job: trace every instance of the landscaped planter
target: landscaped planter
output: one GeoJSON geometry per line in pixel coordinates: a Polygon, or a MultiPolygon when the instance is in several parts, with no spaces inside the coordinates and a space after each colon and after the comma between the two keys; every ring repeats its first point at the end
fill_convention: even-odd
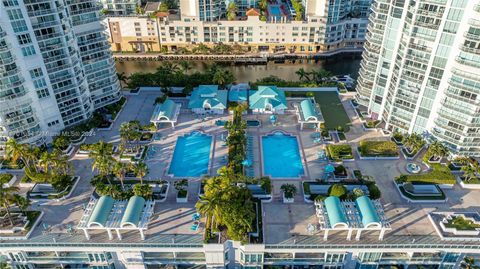
{"type": "Polygon", "coordinates": [[[412,152],[408,149],[405,147],[404,146],[401,150],[402,154],[403,154],[405,159],[410,160],[415,159],[419,153],[420,153],[423,148],[424,147],[420,148],[417,152],[412,152]]]}
{"type": "Polygon", "coordinates": [[[177,191],[176,202],[179,203],[187,203],[188,201],[188,191],[185,191],[185,193],[179,191],[178,193],[177,191]]]}
{"type": "Polygon", "coordinates": [[[285,193],[282,194],[283,198],[283,203],[288,203],[286,204],[290,203],[294,203],[294,197],[289,198],[285,197],[285,193]]]}
{"type": "Polygon", "coordinates": [[[430,194],[425,192],[416,194],[408,191],[404,188],[405,184],[398,184],[394,182],[395,185],[402,198],[412,203],[445,203],[448,199],[443,192],[439,186],[435,184],[418,184],[421,185],[430,185],[435,186],[438,192],[437,194],[430,194]]]}
{"type": "Polygon", "coordinates": [[[35,188],[52,188],[52,185],[47,183],[40,183],[34,184],[32,189],[28,194],[28,196],[31,200],[36,201],[51,201],[49,200],[57,201],[64,200],[70,197],[72,193],[79,181],[80,177],[72,177],[72,184],[70,188],[68,186],[65,190],[58,192],[47,192],[35,191],[35,188]]]}
{"type": "Polygon", "coordinates": [[[394,160],[399,159],[399,155],[397,146],[394,142],[390,141],[381,141],[365,140],[361,140],[358,149],[357,147],[357,152],[361,159],[372,160],[394,160]]]}
{"type": "Polygon", "coordinates": [[[3,185],[5,185],[5,187],[9,187],[13,186],[17,179],[16,175],[8,174],[0,174],[0,177],[6,177],[6,178],[10,177],[11,178],[7,180],[9,181],[3,185]]]}
{"type": "Polygon", "coordinates": [[[457,176],[457,181],[462,188],[467,189],[480,189],[480,182],[477,181],[473,183],[469,183],[468,181],[461,180],[463,179],[459,176],[457,176]]]}
{"type": "Polygon", "coordinates": [[[75,148],[71,143],[65,150],[62,150],[62,153],[67,156],[70,156],[75,148]]]}

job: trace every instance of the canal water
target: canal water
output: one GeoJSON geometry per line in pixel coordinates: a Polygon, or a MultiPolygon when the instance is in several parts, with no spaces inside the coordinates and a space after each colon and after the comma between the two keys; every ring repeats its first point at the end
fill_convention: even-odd
{"type": "MultiPolygon", "coordinates": [[[[231,71],[239,82],[257,81],[255,80],[273,75],[286,80],[298,81],[298,75],[294,74],[298,69],[302,68],[307,72],[312,70],[325,69],[331,72],[335,75],[343,75],[348,74],[356,80],[360,66],[361,54],[354,55],[345,55],[335,56],[325,59],[308,59],[286,60],[283,62],[275,62],[271,61],[266,64],[256,65],[236,65],[225,63],[218,63],[231,71]]],[[[153,72],[163,63],[160,61],[127,61],[123,62],[116,62],[116,67],[118,74],[123,72],[127,75],[137,72],[153,72]]],[[[191,61],[192,65],[192,71],[204,71],[211,62],[203,61],[191,61]]]]}

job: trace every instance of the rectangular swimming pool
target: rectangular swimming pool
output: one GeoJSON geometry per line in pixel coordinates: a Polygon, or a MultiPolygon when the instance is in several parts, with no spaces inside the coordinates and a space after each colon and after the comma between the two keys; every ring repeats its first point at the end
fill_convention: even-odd
{"type": "Polygon", "coordinates": [[[298,142],[296,137],[284,134],[281,132],[276,132],[276,133],[262,137],[263,166],[264,174],[273,178],[297,178],[304,174],[304,170],[299,150],[298,142]]]}
{"type": "Polygon", "coordinates": [[[199,177],[208,173],[208,168],[212,142],[212,136],[200,133],[201,132],[192,132],[192,133],[177,138],[173,156],[169,169],[169,174],[175,177],[199,177]]]}
{"type": "Polygon", "coordinates": [[[274,5],[270,5],[268,9],[269,11],[269,15],[272,16],[279,17],[283,14],[282,13],[279,6],[274,5]]]}

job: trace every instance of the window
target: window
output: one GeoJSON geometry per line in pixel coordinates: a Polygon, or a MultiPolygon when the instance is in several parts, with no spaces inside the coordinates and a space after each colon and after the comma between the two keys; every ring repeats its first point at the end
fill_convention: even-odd
{"type": "Polygon", "coordinates": [[[3,3],[6,7],[17,6],[18,6],[18,1],[16,0],[4,0],[3,3]]]}
{"type": "Polygon", "coordinates": [[[36,68],[29,71],[29,72],[32,79],[39,78],[37,77],[43,76],[43,72],[42,72],[41,68],[36,68]]]}
{"type": "Polygon", "coordinates": [[[32,41],[30,36],[27,32],[26,34],[23,34],[17,35],[17,39],[20,45],[24,45],[32,43],[32,41]]]}
{"type": "Polygon", "coordinates": [[[20,9],[11,9],[13,10],[8,10],[7,12],[10,20],[16,20],[23,19],[23,16],[20,9]]]}
{"type": "Polygon", "coordinates": [[[31,44],[31,46],[28,46],[21,49],[22,51],[23,56],[27,57],[28,56],[35,55],[36,53],[34,48],[31,44]]]}
{"type": "Polygon", "coordinates": [[[47,88],[43,88],[45,89],[41,89],[36,91],[39,99],[45,98],[49,96],[50,96],[49,92],[47,88]]]}

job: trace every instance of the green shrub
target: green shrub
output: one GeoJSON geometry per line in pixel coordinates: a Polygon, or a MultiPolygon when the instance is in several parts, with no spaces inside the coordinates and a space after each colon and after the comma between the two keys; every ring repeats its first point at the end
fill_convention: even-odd
{"type": "Polygon", "coordinates": [[[381,192],[377,185],[375,183],[371,182],[367,184],[367,185],[369,192],[369,197],[373,200],[379,199],[381,196],[381,192]]]}
{"type": "Polygon", "coordinates": [[[394,157],[398,156],[398,154],[397,145],[392,141],[372,141],[362,140],[359,145],[358,149],[361,155],[365,157],[394,157]]]}
{"type": "Polygon", "coordinates": [[[341,199],[345,197],[347,193],[347,190],[345,186],[340,184],[334,184],[329,188],[328,192],[329,196],[335,196],[341,198],[341,199]]]}
{"type": "Polygon", "coordinates": [[[335,145],[331,144],[327,146],[327,152],[330,158],[335,161],[340,161],[344,159],[352,159],[353,157],[352,149],[350,145],[348,144],[337,144],[335,145]]]}
{"type": "Polygon", "coordinates": [[[453,175],[448,167],[440,164],[435,163],[429,165],[433,169],[429,172],[421,174],[407,175],[402,175],[396,179],[396,183],[407,182],[419,182],[423,183],[442,184],[455,184],[456,180],[455,176],[453,175]]]}

